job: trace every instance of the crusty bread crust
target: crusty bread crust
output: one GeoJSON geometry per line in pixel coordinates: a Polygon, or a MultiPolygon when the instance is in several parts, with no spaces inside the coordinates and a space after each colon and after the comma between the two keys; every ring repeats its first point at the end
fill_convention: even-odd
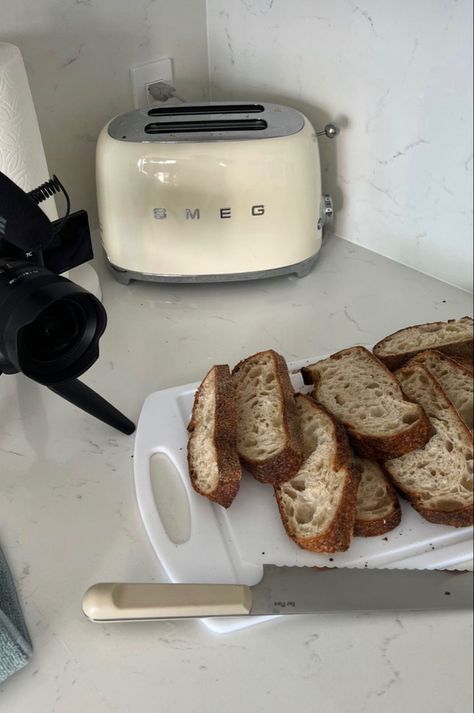
{"type": "Polygon", "coordinates": [[[424,411],[418,420],[401,433],[390,436],[383,436],[379,437],[364,435],[360,434],[349,426],[346,426],[350,439],[355,451],[362,457],[369,458],[376,460],[386,460],[406,454],[423,446],[429,439],[432,433],[432,427],[430,422],[424,411]]]}
{"type": "Polygon", "coordinates": [[[332,521],[326,531],[315,537],[300,537],[293,531],[283,501],[279,487],[275,486],[275,495],[283,524],[288,535],[299,547],[313,552],[330,553],[345,551],[350,547],[354,526],[356,507],[357,490],[360,479],[360,474],[353,466],[351,460],[351,452],[346,432],[342,425],[322,406],[306,395],[296,393],[295,398],[307,399],[314,407],[322,411],[332,422],[334,429],[334,435],[336,450],[332,466],[335,470],[344,469],[346,473],[343,489],[339,504],[332,521]]]}
{"type": "Polygon", "coordinates": [[[369,521],[357,520],[354,525],[354,536],[365,537],[380,536],[396,528],[401,523],[401,508],[398,499],[391,514],[384,518],[369,521]]]}
{"type": "MultiPolygon", "coordinates": [[[[397,354],[382,354],[383,347],[386,340],[409,329],[429,326],[430,324],[437,325],[446,324],[443,322],[435,322],[416,325],[399,330],[387,336],[376,344],[373,349],[375,356],[387,366],[392,371],[394,371],[402,366],[419,353],[426,350],[427,347],[397,354]]],[[[472,365],[474,356],[473,345],[473,339],[464,340],[441,345],[433,344],[428,348],[437,350],[450,357],[464,363],[464,365],[472,371],[472,365]]],[[[455,319],[447,320],[447,324],[459,321],[455,319]]],[[[467,316],[461,319],[472,319],[467,316]]]]}
{"type": "Polygon", "coordinates": [[[431,355],[438,357],[438,355],[456,368],[464,372],[466,376],[471,377],[472,375],[468,362],[448,356],[439,349],[428,349],[417,353],[405,366],[420,363],[425,366],[425,357],[431,355]]]}
{"type": "Polygon", "coordinates": [[[274,484],[288,480],[297,472],[303,461],[303,441],[298,416],[294,399],[294,393],[285,359],[274,350],[267,350],[253,355],[239,362],[232,371],[232,375],[236,375],[244,364],[263,354],[269,354],[272,358],[281,396],[281,407],[283,418],[283,426],[286,436],[286,442],[281,451],[274,456],[266,460],[259,461],[247,458],[239,454],[241,462],[250,473],[258,480],[263,483],[274,484]]]}
{"type": "Polygon", "coordinates": [[[425,508],[416,501],[416,499],[410,499],[413,506],[420,514],[425,519],[435,524],[439,524],[458,528],[471,526],[474,524],[473,513],[473,507],[468,507],[460,510],[448,512],[438,511],[425,508]]]}
{"type": "MultiPolygon", "coordinates": [[[[403,455],[424,445],[430,438],[432,431],[431,424],[423,409],[419,405],[419,419],[397,434],[376,436],[361,433],[348,422],[343,422],[355,451],[362,457],[383,461],[403,455]]],[[[401,388],[397,380],[389,369],[364,347],[353,347],[339,351],[328,358],[336,361],[355,349],[365,352],[368,357],[376,362],[381,369],[385,371],[389,378],[397,384],[397,388],[401,388]]],[[[311,365],[301,370],[305,385],[314,383],[315,387],[312,393],[313,398],[318,401],[318,389],[319,375],[313,372],[311,365]]],[[[401,398],[408,402],[402,391],[401,398]]]]}
{"type": "MultiPolygon", "coordinates": [[[[467,527],[474,524],[474,509],[472,504],[466,507],[455,510],[435,510],[424,505],[423,501],[418,492],[405,486],[402,489],[401,485],[391,473],[389,464],[387,463],[386,471],[391,481],[400,493],[401,491],[415,509],[427,520],[433,523],[456,527],[467,527]]],[[[426,377],[430,380],[434,387],[446,401],[450,404],[449,409],[458,421],[460,430],[465,432],[468,440],[472,440],[472,434],[454,407],[449,400],[441,386],[428,369],[419,362],[413,361],[413,367],[422,369],[426,377]]],[[[401,369],[410,369],[408,365],[401,369]]]]}
{"type": "Polygon", "coordinates": [[[452,357],[446,357],[451,359],[461,366],[472,376],[474,371],[474,364],[473,359],[467,359],[456,357],[450,356],[452,357]]]}
{"type": "Polygon", "coordinates": [[[188,429],[191,433],[188,443],[188,465],[192,486],[198,493],[227,508],[231,505],[240,487],[241,469],[236,446],[236,432],[237,426],[234,396],[234,387],[228,365],[216,365],[209,371],[196,393],[191,420],[188,429]],[[202,384],[213,369],[215,373],[215,415],[213,439],[213,444],[216,456],[219,476],[217,487],[211,493],[205,493],[200,490],[197,483],[197,475],[190,454],[190,447],[196,422],[195,416],[201,393],[202,384]]]}
{"type": "Polygon", "coordinates": [[[385,517],[371,520],[365,519],[359,519],[356,517],[354,525],[354,536],[365,537],[380,536],[394,529],[400,524],[402,514],[399,499],[395,490],[391,483],[389,475],[381,462],[377,464],[382,470],[385,476],[386,480],[387,491],[392,502],[392,512],[385,517]]]}
{"type": "MultiPolygon", "coordinates": [[[[453,405],[457,410],[459,406],[451,396],[443,383],[441,383],[435,372],[431,369],[429,361],[431,359],[448,367],[458,373],[461,378],[468,379],[472,386],[473,380],[473,376],[472,372],[468,367],[466,363],[459,361],[447,356],[437,350],[427,350],[419,353],[409,361],[405,366],[409,367],[416,364],[420,364],[426,368],[437,382],[453,405]]],[[[459,415],[469,429],[469,424],[463,416],[463,413],[458,411],[459,415]]],[[[472,415],[472,402],[471,404],[471,417],[472,415]]]]}

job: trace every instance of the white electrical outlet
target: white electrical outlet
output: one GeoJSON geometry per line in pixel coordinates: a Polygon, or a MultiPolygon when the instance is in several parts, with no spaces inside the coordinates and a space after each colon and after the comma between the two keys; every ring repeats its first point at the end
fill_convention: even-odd
{"type": "Polygon", "coordinates": [[[164,58],[139,65],[130,68],[130,77],[132,89],[133,101],[135,108],[143,108],[148,106],[152,106],[158,103],[153,98],[148,91],[148,86],[154,82],[163,81],[174,85],[174,79],[173,62],[171,58],[164,58]]]}

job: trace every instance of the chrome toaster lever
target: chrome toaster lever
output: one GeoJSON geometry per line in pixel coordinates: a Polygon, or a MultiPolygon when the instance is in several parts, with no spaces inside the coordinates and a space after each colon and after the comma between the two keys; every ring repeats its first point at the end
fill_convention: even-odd
{"type": "Polygon", "coordinates": [[[335,138],[340,132],[340,128],[336,124],[332,123],[327,123],[323,130],[317,132],[315,136],[325,136],[331,139],[335,138]]]}

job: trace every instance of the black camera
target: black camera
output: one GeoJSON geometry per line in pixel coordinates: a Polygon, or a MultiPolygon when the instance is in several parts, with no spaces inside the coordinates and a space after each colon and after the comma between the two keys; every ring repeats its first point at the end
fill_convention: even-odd
{"type": "Polygon", "coordinates": [[[77,380],[99,357],[99,340],[105,329],[107,321],[105,309],[96,297],[71,281],[57,274],[90,260],[93,256],[86,211],[70,214],[70,203],[66,192],[56,176],[27,194],[0,171],[0,373],[11,374],[19,372],[44,385],[84,410],[125,433],[132,433],[135,427],[133,423],[97,394],[77,380]],[[61,190],[67,200],[64,218],[51,222],[37,204],[61,190]]]}

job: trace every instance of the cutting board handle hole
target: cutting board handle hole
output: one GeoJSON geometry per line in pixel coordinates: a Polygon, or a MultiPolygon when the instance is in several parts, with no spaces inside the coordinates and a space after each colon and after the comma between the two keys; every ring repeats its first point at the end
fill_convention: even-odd
{"type": "Polygon", "coordinates": [[[159,452],[152,455],[149,463],[151,484],[156,507],[163,527],[168,537],[173,544],[183,544],[189,540],[191,532],[191,518],[188,497],[179,473],[171,459],[164,452],[159,452]]]}

